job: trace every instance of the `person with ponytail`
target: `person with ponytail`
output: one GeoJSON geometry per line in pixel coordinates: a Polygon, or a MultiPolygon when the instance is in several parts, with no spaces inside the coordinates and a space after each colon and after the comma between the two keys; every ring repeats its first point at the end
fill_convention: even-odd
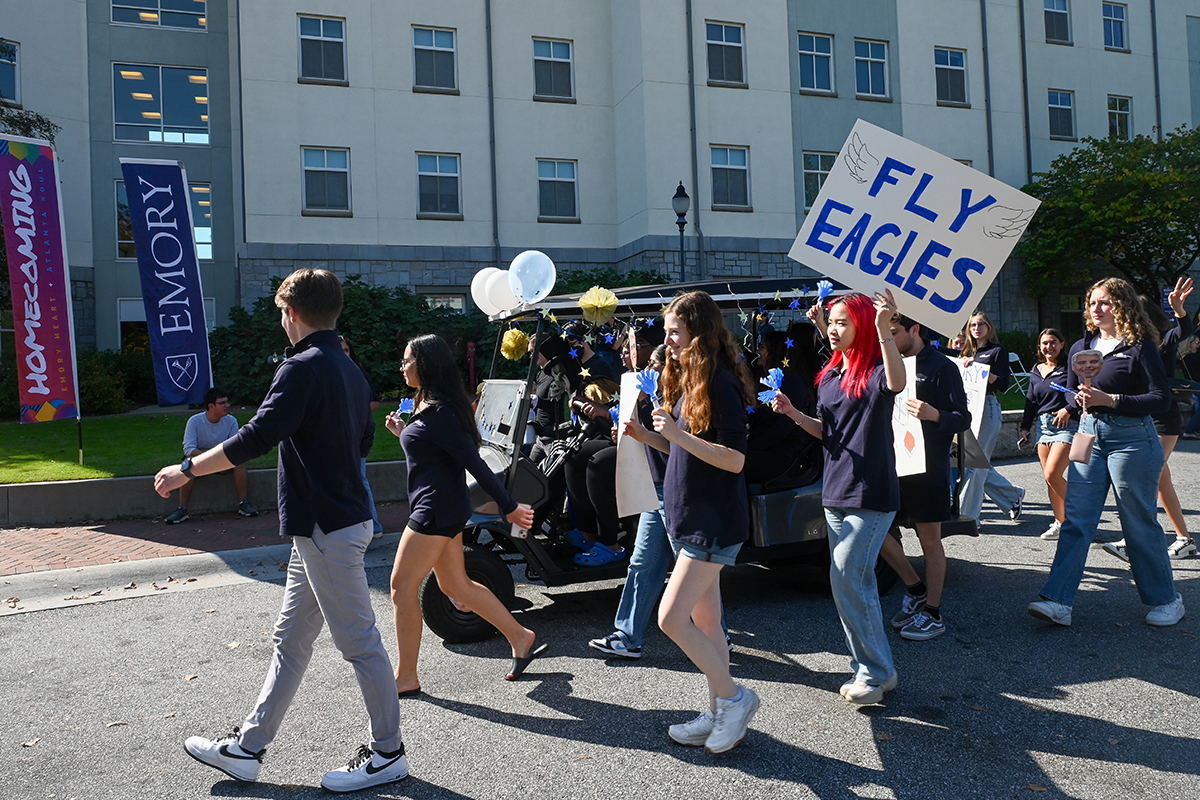
{"type": "Polygon", "coordinates": [[[667,533],[677,561],[660,604],[658,619],[661,630],[676,643],[708,679],[707,708],[692,721],[670,726],[668,735],[679,744],[704,747],[711,753],[725,752],[740,744],[760,703],[756,692],[733,681],[729,667],[729,652],[723,628],[719,578],[722,567],[735,564],[738,551],[749,536],[749,502],[743,474],[747,444],[748,409],[755,395],[750,373],[716,303],[705,292],[695,291],[676,296],[662,314],[668,357],[660,381],[663,404],[652,412],[653,431],[644,433],[646,443],[669,455],[663,480],[663,504],[667,533]]]}
{"type": "Polygon", "coordinates": [[[850,652],[853,675],[841,688],[841,694],[850,704],[876,704],[899,682],[883,620],[874,567],[900,502],[893,444],[892,419],[895,396],[906,387],[905,366],[890,329],[896,306],[890,289],[886,297],[877,293],[874,300],[857,293],[834,299],[829,306],[828,337],[833,354],[817,377],[817,406],[815,418],[796,409],[787,396],[779,392],[771,404],[776,413],[785,414],[824,445],[823,500],[831,554],[830,583],[850,652]]]}
{"type": "Polygon", "coordinates": [[[417,594],[422,582],[432,569],[441,591],[461,608],[469,608],[498,629],[511,645],[513,664],[505,679],[514,681],[547,646],[538,642],[534,632],[522,626],[488,588],[470,579],[465,570],[461,533],[472,513],[465,471],[469,472],[496,501],[506,520],[528,530],[533,524],[533,508],[517,502],[478,454],[480,439],[469,397],[448,345],[438,335],[428,334],[409,340],[401,364],[406,383],[417,390],[412,413],[407,425],[396,411],[386,416],[385,426],[401,440],[407,463],[410,518],[399,544],[390,581],[398,645],[396,687],[400,698],[420,696],[422,690],[416,674],[423,622],[417,594]]]}

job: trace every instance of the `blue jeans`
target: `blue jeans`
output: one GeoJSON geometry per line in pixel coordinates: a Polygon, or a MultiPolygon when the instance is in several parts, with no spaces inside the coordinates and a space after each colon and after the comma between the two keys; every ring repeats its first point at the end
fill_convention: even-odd
{"type": "Polygon", "coordinates": [[[1164,532],[1157,518],[1157,487],[1164,460],[1164,455],[1152,418],[1088,415],[1079,433],[1093,433],[1096,437],[1089,464],[1070,462],[1065,507],[1066,512],[1049,578],[1039,593],[1043,598],[1072,607],[1081,580],[1090,544],[1094,538],[1110,485],[1114,490],[1119,517],[1133,575],[1142,603],[1153,606],[1168,604],[1176,598],[1170,561],[1163,545],[1164,532]]]}
{"type": "Polygon", "coordinates": [[[616,628],[628,648],[640,648],[654,607],[663,589],[665,578],[674,561],[674,555],[665,526],[665,517],[662,505],[663,485],[655,484],[659,500],[659,509],[640,514],[635,542],[630,559],[627,576],[614,621],[616,628]]]}
{"type": "Polygon", "coordinates": [[[875,566],[895,513],[874,511],[860,508],[827,508],[823,509],[827,520],[831,561],[830,577],[832,592],[844,630],[855,677],[873,685],[883,684],[896,673],[890,646],[884,626],[876,579],[875,566]]]}
{"type": "Polygon", "coordinates": [[[371,510],[374,536],[383,534],[383,527],[379,520],[372,491],[367,478],[367,458],[361,458],[361,476],[366,489],[371,510]]]}
{"type": "Polygon", "coordinates": [[[1192,413],[1183,431],[1184,434],[1194,434],[1200,426],[1200,395],[1191,392],[1192,402],[1192,413]]]}
{"type": "MultiPolygon", "coordinates": [[[[1007,514],[1023,495],[1023,490],[1013,485],[993,469],[989,470],[968,469],[960,498],[960,514],[979,519],[985,492],[1007,514]]],[[[998,439],[1002,421],[1000,403],[994,395],[987,395],[978,440],[985,455],[990,459],[998,439]]]]}

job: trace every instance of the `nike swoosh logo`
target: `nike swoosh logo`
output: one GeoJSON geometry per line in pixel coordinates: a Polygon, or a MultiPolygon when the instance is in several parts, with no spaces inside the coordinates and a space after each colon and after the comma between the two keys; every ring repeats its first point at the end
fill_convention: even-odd
{"type": "Polygon", "coordinates": [[[219,749],[219,753],[223,756],[234,759],[249,760],[258,760],[257,756],[251,755],[248,756],[235,754],[230,751],[227,745],[222,745],[219,749]]]}
{"type": "Polygon", "coordinates": [[[374,775],[388,768],[401,758],[403,757],[403,753],[402,753],[379,767],[374,767],[372,762],[368,762],[365,768],[365,772],[369,775],[374,775]]]}

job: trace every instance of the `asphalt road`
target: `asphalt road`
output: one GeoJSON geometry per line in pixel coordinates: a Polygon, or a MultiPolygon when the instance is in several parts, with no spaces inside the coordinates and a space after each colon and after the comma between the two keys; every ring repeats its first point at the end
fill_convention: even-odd
{"type": "MultiPolygon", "coordinates": [[[[1002,465],[1002,473],[1029,490],[1024,521],[1012,524],[988,504],[981,538],[948,538],[949,582],[943,608],[950,632],[927,643],[892,639],[901,681],[884,705],[860,709],[844,703],[836,693],[849,671],[837,613],[818,575],[744,565],[725,572],[724,586],[735,676],[761,694],[762,706],[743,745],[720,757],[673,744],[665,727],[696,715],[706,701],[703,678],[653,625],[641,662],[605,662],[586,647],[587,639],[610,632],[620,581],[554,589],[522,584],[523,620],[552,646],[519,683],[504,682],[508,651],[503,639],[448,647],[426,632],[420,662],[425,699],[402,701],[411,778],[363,796],[430,798],[897,798],[1070,798],[1200,798],[1200,558],[1175,563],[1176,581],[1191,611],[1176,628],[1148,628],[1126,566],[1094,546],[1070,630],[1039,623],[1024,612],[1047,574],[1055,546],[1037,538],[1050,519],[1036,463],[1002,465]]],[[[185,756],[181,743],[188,734],[224,735],[240,722],[257,694],[270,653],[269,636],[281,593],[274,553],[263,550],[251,562],[162,560],[134,565],[43,575],[40,584],[5,581],[4,593],[44,607],[0,618],[0,648],[7,722],[0,737],[0,798],[316,798],[322,773],[347,761],[366,734],[366,718],[351,670],[324,635],[280,736],[268,751],[259,784],[239,784],[185,756]],[[121,601],[54,609],[54,598],[89,593],[98,587],[121,601]]],[[[387,584],[394,536],[372,551],[376,611],[393,654],[387,584]]],[[[1185,507],[1200,497],[1200,447],[1188,441],[1172,460],[1185,507]]],[[[1120,538],[1111,505],[1096,541],[1120,538]]],[[[885,615],[895,612],[901,595],[897,589],[884,599],[885,615]]]]}

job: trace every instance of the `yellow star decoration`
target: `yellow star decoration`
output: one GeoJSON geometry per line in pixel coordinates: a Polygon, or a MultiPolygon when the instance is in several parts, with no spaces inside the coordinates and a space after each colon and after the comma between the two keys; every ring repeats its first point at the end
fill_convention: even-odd
{"type": "Polygon", "coordinates": [[[582,368],[580,372],[581,376],[585,378],[589,378],[591,374],[590,369],[586,368],[582,368]]]}
{"type": "Polygon", "coordinates": [[[792,290],[791,290],[793,294],[797,296],[801,296],[803,293],[801,289],[793,286],[792,290]]]}
{"type": "Polygon", "coordinates": [[[566,340],[567,339],[567,335],[565,331],[559,333],[559,337],[564,340],[566,340]]]}
{"type": "Polygon", "coordinates": [[[774,296],[774,300],[776,301],[780,301],[781,299],[781,292],[777,290],[774,296]]]}
{"type": "Polygon", "coordinates": [[[785,357],[782,362],[783,367],[789,367],[790,363],[789,358],[785,357]]]}
{"type": "Polygon", "coordinates": [[[557,319],[554,313],[552,312],[546,315],[546,319],[553,323],[557,324],[557,319]]]}

